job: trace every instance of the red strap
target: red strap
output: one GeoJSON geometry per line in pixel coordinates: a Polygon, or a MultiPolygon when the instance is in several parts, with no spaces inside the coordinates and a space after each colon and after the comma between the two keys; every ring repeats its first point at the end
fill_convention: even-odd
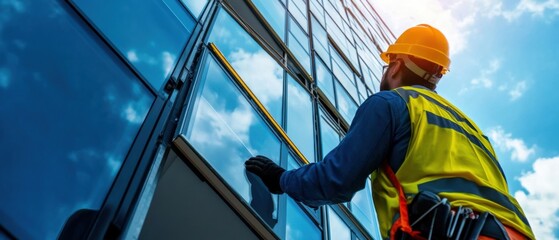
{"type": "Polygon", "coordinates": [[[425,239],[420,236],[420,231],[413,231],[409,223],[407,204],[403,189],[401,185],[396,176],[389,165],[386,162],[383,167],[391,182],[393,186],[397,189],[399,197],[399,206],[400,216],[393,225],[390,232],[390,238],[395,239],[396,232],[400,229],[405,233],[409,234],[412,238],[417,239],[425,239]]]}

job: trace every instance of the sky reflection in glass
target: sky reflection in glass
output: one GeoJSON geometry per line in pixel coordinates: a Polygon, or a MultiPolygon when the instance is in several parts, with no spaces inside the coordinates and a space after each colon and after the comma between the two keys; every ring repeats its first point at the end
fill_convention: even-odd
{"type": "Polygon", "coordinates": [[[327,34],[324,28],[314,19],[316,18],[312,18],[312,33],[313,37],[314,49],[322,59],[326,59],[326,65],[329,66],[330,64],[330,59],[328,47],[329,47],[328,39],[327,34]]]}
{"type": "Polygon", "coordinates": [[[319,57],[315,55],[315,65],[316,71],[315,76],[317,84],[317,85],[323,92],[333,105],[335,105],[335,95],[334,90],[333,77],[331,73],[326,66],[319,57]]]}
{"type": "Polygon", "coordinates": [[[331,124],[326,118],[325,113],[323,113],[323,110],[320,110],[320,127],[321,139],[322,155],[321,157],[323,158],[333,149],[338,145],[340,141],[340,137],[331,124]]]}
{"type": "MultiPolygon", "coordinates": [[[[378,228],[378,224],[376,214],[373,203],[372,196],[370,180],[367,179],[364,189],[357,192],[354,196],[351,201],[351,210],[353,214],[362,224],[371,235],[376,238],[376,234],[379,232],[378,228]]],[[[380,234],[377,238],[380,239],[380,234]]]]}
{"type": "Polygon", "coordinates": [[[286,20],[286,11],[282,3],[277,0],[251,0],[258,10],[260,12],[282,40],[285,40],[286,20]]]}
{"type": "Polygon", "coordinates": [[[181,1],[191,12],[194,16],[196,18],[198,18],[206,5],[208,2],[208,0],[181,0],[181,1]]]}
{"type": "Polygon", "coordinates": [[[288,42],[288,46],[295,56],[305,69],[307,73],[311,73],[311,63],[309,45],[309,39],[300,27],[290,18],[290,32],[288,42]]]}
{"type": "Polygon", "coordinates": [[[289,74],[287,80],[288,85],[287,102],[287,134],[307,159],[311,162],[315,161],[314,143],[313,110],[312,99],[309,93],[294,79],[289,74]]]}
{"type": "Polygon", "coordinates": [[[285,240],[312,239],[321,239],[321,232],[311,219],[303,211],[296,202],[292,199],[288,197],[287,199],[286,234],[285,240]]]}
{"type": "Polygon", "coordinates": [[[281,119],[283,88],[283,78],[284,70],[258,43],[254,41],[248,33],[224,10],[220,10],[213,28],[209,37],[208,42],[213,42],[220,50],[245,82],[274,118],[277,122],[281,124],[281,119]]]}
{"type": "Polygon", "coordinates": [[[198,80],[198,91],[192,112],[191,119],[186,130],[186,137],[195,148],[225,180],[231,186],[252,206],[269,225],[273,227],[277,220],[276,204],[277,196],[270,194],[260,179],[251,173],[246,172],[243,162],[251,156],[264,155],[275,161],[279,161],[280,147],[280,142],[253,108],[225,72],[211,56],[207,56],[206,61],[201,64],[204,68],[198,80]]]}
{"type": "Polygon", "coordinates": [[[0,170],[0,225],[12,232],[18,239],[55,239],[67,219],[76,211],[82,209],[99,209],[121,166],[155,98],[136,77],[76,15],[65,2],[29,1],[22,5],[5,5],[0,11],[0,83],[0,153],[2,166],[0,170]]]}
{"type": "Polygon", "coordinates": [[[194,20],[184,9],[178,1],[169,0],[139,1],[128,0],[122,1],[109,1],[102,4],[96,1],[72,0],[103,34],[120,52],[156,89],[160,88],[175,66],[177,59],[185,45],[195,24],[194,20]]]}
{"type": "Polygon", "coordinates": [[[330,239],[343,240],[350,240],[351,238],[351,232],[349,228],[342,220],[332,209],[333,208],[328,207],[328,213],[329,231],[330,239]]]}
{"type": "Polygon", "coordinates": [[[349,125],[352,121],[354,117],[358,107],[351,97],[338,81],[335,82],[336,87],[337,97],[338,105],[337,103],[338,110],[342,116],[346,121],[349,125]]]}

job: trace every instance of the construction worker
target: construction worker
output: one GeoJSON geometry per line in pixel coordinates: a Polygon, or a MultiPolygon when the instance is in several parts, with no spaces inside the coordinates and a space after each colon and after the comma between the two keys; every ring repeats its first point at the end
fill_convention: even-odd
{"type": "Polygon", "coordinates": [[[388,64],[384,68],[379,92],[369,97],[359,108],[344,139],[320,161],[287,172],[265,156],[254,156],[245,162],[246,169],[260,177],[271,192],[277,194],[286,193],[294,199],[312,207],[350,201],[354,194],[365,186],[365,181],[372,179],[373,197],[380,224],[380,230],[383,238],[393,238],[397,236],[464,239],[534,239],[534,235],[520,206],[509,193],[506,180],[490,142],[478,127],[462,112],[434,91],[440,79],[449,69],[450,64],[448,43],[445,37],[437,28],[424,24],[407,29],[380,57],[388,64]],[[412,217],[418,222],[428,222],[430,229],[420,229],[418,224],[412,226],[412,217]],[[431,209],[425,209],[424,204],[412,204],[423,201],[432,201],[431,209]],[[430,219],[423,219],[416,214],[429,213],[430,219]],[[432,209],[440,209],[438,213],[432,209]]]}

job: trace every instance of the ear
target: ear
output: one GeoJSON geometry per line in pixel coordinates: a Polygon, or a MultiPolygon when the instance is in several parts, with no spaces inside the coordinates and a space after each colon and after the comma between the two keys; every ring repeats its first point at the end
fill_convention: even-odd
{"type": "Polygon", "coordinates": [[[392,79],[396,78],[397,74],[402,70],[402,67],[405,67],[402,60],[397,60],[392,63],[394,65],[390,68],[388,73],[391,79],[392,79]]]}

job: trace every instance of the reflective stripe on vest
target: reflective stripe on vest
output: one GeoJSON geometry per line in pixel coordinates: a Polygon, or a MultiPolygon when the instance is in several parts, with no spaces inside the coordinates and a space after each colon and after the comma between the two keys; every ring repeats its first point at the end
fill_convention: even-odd
{"type": "MultiPolygon", "coordinates": [[[[482,132],[468,117],[446,100],[430,90],[417,87],[404,87],[393,90],[403,98],[409,111],[411,125],[411,136],[405,159],[399,163],[390,163],[406,194],[412,196],[421,190],[428,190],[448,199],[453,206],[462,205],[480,212],[489,211],[499,218],[504,224],[512,227],[529,237],[533,238],[533,234],[524,214],[516,200],[510,196],[505,178],[489,140],[484,136],[482,132]]],[[[373,197],[378,214],[383,237],[387,236],[392,223],[393,216],[398,210],[398,195],[384,172],[378,171],[373,182],[373,197]]]]}

